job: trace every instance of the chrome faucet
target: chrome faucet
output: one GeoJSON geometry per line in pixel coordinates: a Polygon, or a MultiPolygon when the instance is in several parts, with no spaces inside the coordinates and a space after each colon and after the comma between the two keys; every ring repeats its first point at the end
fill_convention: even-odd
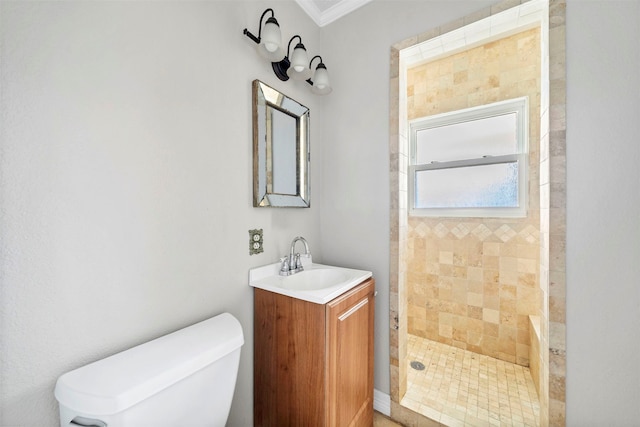
{"type": "Polygon", "coordinates": [[[300,253],[295,253],[295,247],[297,242],[300,241],[304,244],[305,250],[304,256],[308,258],[311,256],[308,243],[305,238],[299,236],[294,238],[291,244],[289,256],[282,258],[282,263],[280,271],[280,275],[286,276],[291,275],[304,270],[300,257],[300,253]]]}

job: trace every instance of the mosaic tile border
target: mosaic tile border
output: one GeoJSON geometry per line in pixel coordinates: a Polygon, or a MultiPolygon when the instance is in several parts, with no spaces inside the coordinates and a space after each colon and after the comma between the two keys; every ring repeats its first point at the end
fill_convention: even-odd
{"type": "Polygon", "coordinates": [[[526,224],[519,226],[503,224],[496,229],[492,229],[485,224],[463,223],[451,224],[444,222],[439,222],[432,227],[422,222],[414,225],[410,219],[408,226],[408,232],[418,237],[423,238],[433,234],[440,239],[456,237],[459,241],[469,236],[474,236],[480,241],[485,241],[491,238],[496,238],[504,243],[518,239],[525,243],[533,244],[540,242],[540,230],[530,224],[526,224]]]}

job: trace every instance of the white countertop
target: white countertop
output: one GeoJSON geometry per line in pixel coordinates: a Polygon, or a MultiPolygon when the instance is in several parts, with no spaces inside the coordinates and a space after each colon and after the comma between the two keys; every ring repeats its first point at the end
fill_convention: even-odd
{"type": "Polygon", "coordinates": [[[314,264],[311,259],[301,258],[303,263],[304,271],[288,276],[279,275],[281,263],[276,263],[254,268],[249,271],[249,285],[254,287],[314,303],[325,304],[351,289],[366,279],[372,276],[372,272],[368,271],[318,264],[314,264]]]}

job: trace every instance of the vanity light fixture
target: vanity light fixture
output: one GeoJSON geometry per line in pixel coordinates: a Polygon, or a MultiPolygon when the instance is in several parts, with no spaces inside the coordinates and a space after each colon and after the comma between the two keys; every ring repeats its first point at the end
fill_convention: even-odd
{"type": "Polygon", "coordinates": [[[316,94],[325,95],[332,91],[326,67],[319,55],[314,56],[307,67],[308,56],[300,35],[295,35],[289,40],[286,53],[282,48],[280,27],[275,17],[273,9],[268,8],[263,13],[260,19],[258,37],[254,35],[245,28],[243,33],[258,45],[257,50],[260,55],[271,62],[274,73],[281,81],[286,81],[290,78],[297,80],[303,80],[311,85],[311,91],[316,94]],[[320,61],[311,80],[312,72],[311,65],[317,57],[320,61]],[[268,12],[272,13],[263,27],[262,23],[265,16],[268,12]],[[298,40],[290,56],[292,43],[296,38],[298,40]]]}
{"type": "Polygon", "coordinates": [[[313,76],[313,80],[309,79],[306,81],[312,86],[311,90],[315,93],[320,95],[324,95],[329,94],[332,90],[329,80],[328,72],[320,56],[316,55],[311,59],[309,66],[310,70],[314,59],[319,58],[320,62],[317,66],[313,76]]]}
{"type": "Polygon", "coordinates": [[[275,18],[273,9],[267,8],[263,13],[260,19],[258,37],[254,35],[245,28],[243,33],[258,45],[257,49],[259,54],[272,62],[278,62],[285,58],[285,54],[281,46],[281,33],[279,25],[275,18]],[[269,17],[263,27],[262,22],[265,16],[269,12],[271,12],[271,17],[269,17]]]}
{"type": "Polygon", "coordinates": [[[281,61],[272,63],[272,67],[277,77],[283,81],[287,81],[290,77],[296,80],[306,80],[310,78],[312,73],[310,69],[307,65],[308,58],[306,49],[299,35],[294,35],[289,41],[287,49],[287,55],[281,61]],[[298,37],[299,41],[294,48],[291,59],[288,59],[292,41],[298,37]]]}

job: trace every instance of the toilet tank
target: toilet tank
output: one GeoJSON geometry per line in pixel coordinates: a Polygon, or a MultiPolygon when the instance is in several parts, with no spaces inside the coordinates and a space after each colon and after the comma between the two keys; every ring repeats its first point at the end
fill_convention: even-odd
{"type": "Polygon", "coordinates": [[[241,347],[244,342],[242,328],[237,319],[227,312],[217,316],[66,373],[59,377],[55,389],[55,396],[59,403],[61,426],[139,427],[152,426],[199,426],[224,427],[228,416],[236,382],[241,347]]]}

